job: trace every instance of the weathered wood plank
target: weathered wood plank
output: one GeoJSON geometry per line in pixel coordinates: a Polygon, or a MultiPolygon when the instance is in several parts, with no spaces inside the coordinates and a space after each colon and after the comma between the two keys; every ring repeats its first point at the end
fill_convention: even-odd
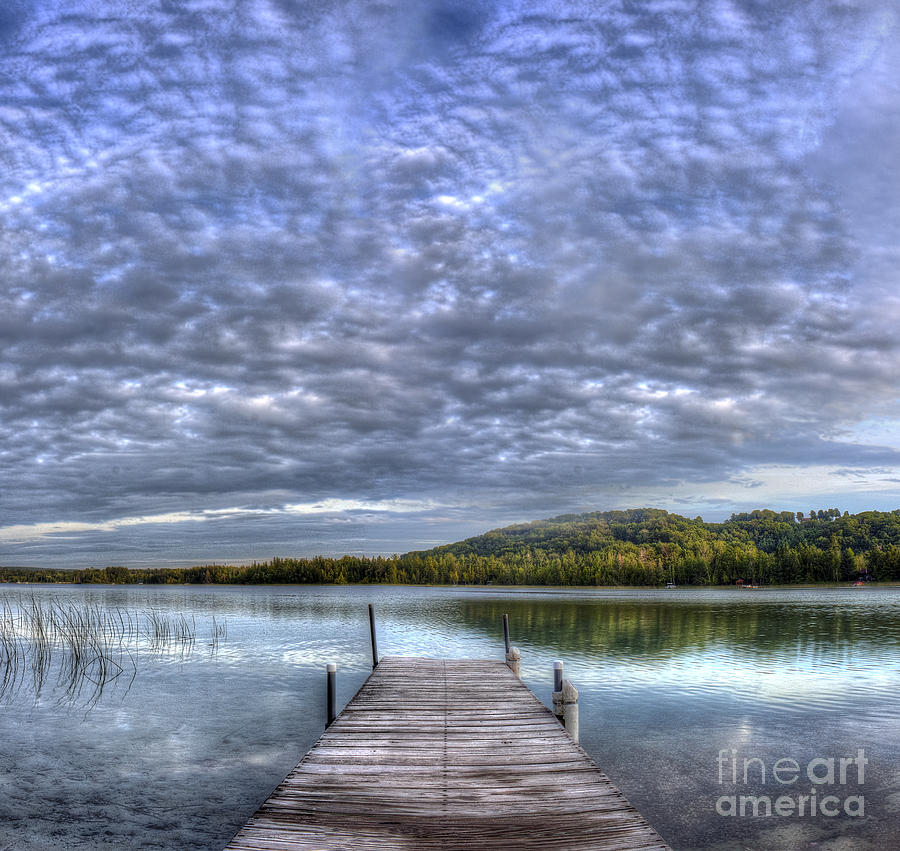
{"type": "Polygon", "coordinates": [[[306,756],[228,845],[226,851],[296,851],[318,849],[423,849],[593,849],[597,851],[655,851],[668,848],[581,748],[570,740],[554,717],[502,662],[475,660],[438,660],[385,657],[356,696],[306,756]]]}

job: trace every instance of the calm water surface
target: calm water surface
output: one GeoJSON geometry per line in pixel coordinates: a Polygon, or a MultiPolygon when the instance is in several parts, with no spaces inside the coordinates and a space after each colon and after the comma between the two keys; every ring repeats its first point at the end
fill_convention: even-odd
{"type": "Polygon", "coordinates": [[[366,602],[376,603],[381,654],[502,659],[502,613],[509,612],[513,642],[521,649],[523,678],[542,700],[550,702],[553,659],[561,658],[580,693],[582,746],[674,848],[736,851],[740,849],[868,851],[900,848],[900,588],[697,590],[474,589],[387,587],[72,587],[0,586],[0,603],[14,607],[35,600],[192,618],[197,639],[192,647],[136,645],[128,649],[130,668],[92,703],[89,689],[74,699],[48,677],[38,696],[30,674],[0,700],[0,849],[220,849],[316,740],[324,726],[324,667],[329,660],[339,663],[338,702],[347,702],[370,672],[366,602]],[[792,798],[795,815],[719,815],[740,795],[792,798]],[[796,815],[798,797],[814,791],[836,815],[796,815]],[[796,760],[801,776],[792,784],[780,784],[771,774],[778,759],[796,760]],[[867,763],[847,765],[842,783],[838,762],[863,750],[867,763]],[[227,639],[211,640],[213,619],[227,622],[227,639]],[[834,783],[812,784],[806,770],[827,781],[830,759],[835,763],[834,783]]]}

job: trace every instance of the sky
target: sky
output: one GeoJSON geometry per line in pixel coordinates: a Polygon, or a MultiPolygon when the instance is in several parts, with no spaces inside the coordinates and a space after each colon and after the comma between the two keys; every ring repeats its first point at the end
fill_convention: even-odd
{"type": "Polygon", "coordinates": [[[5,0],[0,15],[0,565],[165,566],[321,554],[405,552],[560,513],[652,506],[716,522],[750,508],[867,510],[900,508],[900,9],[894,0],[625,0],[485,2],[470,0],[5,0]]]}

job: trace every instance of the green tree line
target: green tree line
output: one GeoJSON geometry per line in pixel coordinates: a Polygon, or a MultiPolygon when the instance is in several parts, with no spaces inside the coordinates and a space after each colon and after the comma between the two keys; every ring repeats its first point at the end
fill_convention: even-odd
{"type": "Polygon", "coordinates": [[[851,581],[857,579],[900,582],[900,509],[889,512],[868,511],[854,515],[834,509],[811,510],[808,514],[762,510],[732,515],[725,523],[706,523],[699,517],[691,519],[659,509],[649,508],[562,516],[503,528],[446,546],[388,557],[344,557],[280,558],[238,566],[213,564],[188,568],[132,569],[120,566],[80,570],[0,568],[0,581],[171,584],[341,584],[345,583],[563,585],[629,585],[658,586],[670,582],[689,585],[778,584],[851,581]]]}

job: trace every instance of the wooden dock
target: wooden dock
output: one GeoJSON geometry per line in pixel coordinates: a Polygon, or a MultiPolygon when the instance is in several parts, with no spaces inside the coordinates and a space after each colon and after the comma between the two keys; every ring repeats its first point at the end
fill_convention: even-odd
{"type": "Polygon", "coordinates": [[[416,849],[556,849],[610,851],[669,848],[602,773],[586,753],[570,739],[554,716],[502,662],[385,657],[350,703],[312,749],[228,845],[226,851],[285,851],[323,849],[416,849]]]}

